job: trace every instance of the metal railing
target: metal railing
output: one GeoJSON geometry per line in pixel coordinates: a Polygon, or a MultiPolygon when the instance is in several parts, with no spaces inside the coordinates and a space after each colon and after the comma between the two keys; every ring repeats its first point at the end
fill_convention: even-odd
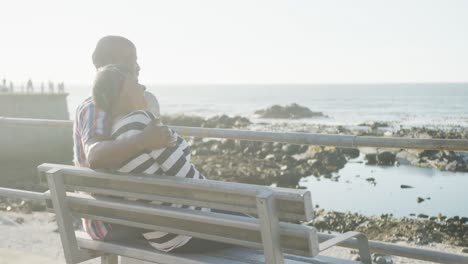
{"type": "MultiPolygon", "coordinates": [[[[266,132],[231,129],[203,128],[193,127],[169,126],[183,136],[189,136],[211,138],[216,138],[233,139],[250,141],[273,142],[296,144],[332,146],[348,148],[367,147],[396,148],[416,149],[441,150],[468,151],[468,140],[454,139],[420,139],[397,137],[379,137],[346,135],[325,134],[315,133],[283,132],[266,132]]],[[[66,120],[28,119],[24,118],[12,118],[0,117],[0,124],[27,126],[72,128],[72,121],[66,120]]]]}
{"type": "MultiPolygon", "coordinates": [[[[468,140],[436,139],[424,139],[402,138],[357,136],[351,135],[338,135],[311,133],[290,133],[263,132],[228,129],[216,129],[173,126],[170,127],[183,136],[190,136],[210,138],[220,138],[241,140],[313,145],[332,146],[349,148],[366,147],[400,148],[415,149],[445,150],[468,151],[468,140]]],[[[468,263],[468,256],[464,255],[441,252],[432,250],[415,248],[387,243],[376,241],[369,241],[369,247],[372,252],[385,254],[421,260],[449,264],[455,264],[468,263]]],[[[68,128],[72,128],[72,121],[62,120],[29,119],[23,118],[10,118],[0,117],[0,125],[4,124],[22,126],[45,127],[68,128]]],[[[41,193],[0,187],[0,196],[28,199],[46,202],[49,197],[45,194],[41,193]]],[[[355,240],[351,239],[340,244],[341,247],[352,248],[357,248],[357,244],[355,240]]],[[[320,233],[318,238],[323,241],[336,237],[333,235],[320,233]]]]}

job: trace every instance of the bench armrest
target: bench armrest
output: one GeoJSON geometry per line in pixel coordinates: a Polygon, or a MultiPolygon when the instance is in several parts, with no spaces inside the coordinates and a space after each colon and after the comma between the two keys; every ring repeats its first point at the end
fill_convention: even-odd
{"type": "Polygon", "coordinates": [[[366,236],[359,232],[352,231],[339,235],[333,238],[319,244],[319,251],[321,252],[339,244],[349,239],[356,238],[358,243],[358,247],[360,259],[361,262],[367,264],[371,264],[372,262],[369,247],[368,240],[366,236]]]}

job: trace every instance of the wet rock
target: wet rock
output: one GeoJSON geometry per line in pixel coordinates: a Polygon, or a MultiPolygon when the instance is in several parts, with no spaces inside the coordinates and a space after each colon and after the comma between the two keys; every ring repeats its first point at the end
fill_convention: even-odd
{"type": "Polygon", "coordinates": [[[468,254],[468,248],[463,248],[462,251],[462,253],[464,253],[468,254]]]}
{"type": "MultiPolygon", "coordinates": [[[[326,177],[331,177],[332,173],[337,172],[344,167],[347,162],[347,158],[345,154],[339,149],[331,147],[322,147],[316,148],[310,152],[312,155],[312,159],[316,161],[313,162],[312,168],[314,172],[313,174],[317,176],[322,175],[326,177]]],[[[309,162],[312,163],[312,161],[309,162]]]]}
{"type": "Polygon", "coordinates": [[[161,117],[164,123],[168,125],[173,125],[195,127],[218,128],[233,128],[244,127],[250,125],[251,123],[249,119],[240,116],[230,117],[226,115],[217,116],[207,119],[202,118],[204,117],[181,115],[165,115],[161,117]]]}
{"type": "Polygon", "coordinates": [[[260,159],[264,159],[267,155],[267,152],[260,150],[256,152],[256,156],[260,159]]]}
{"type": "Polygon", "coordinates": [[[393,166],[395,162],[396,156],[396,154],[389,152],[386,151],[386,152],[379,153],[377,156],[377,160],[379,165],[389,166],[393,166]]]}
{"type": "Polygon", "coordinates": [[[201,127],[204,121],[204,118],[196,116],[178,115],[163,115],[162,118],[163,123],[169,125],[183,126],[196,127],[201,127]]]}
{"type": "Polygon", "coordinates": [[[393,264],[393,259],[392,261],[391,256],[377,255],[374,258],[374,263],[377,264],[393,264]]]}
{"type": "Polygon", "coordinates": [[[236,148],[236,144],[235,140],[229,139],[225,139],[227,140],[222,140],[220,145],[222,149],[230,150],[234,150],[236,148]]]}
{"type": "Polygon", "coordinates": [[[294,119],[306,118],[321,117],[327,117],[321,112],[313,112],[308,108],[295,103],[286,106],[274,105],[266,109],[254,111],[258,115],[262,118],[271,118],[294,119]]]}
{"type": "MultiPolygon", "coordinates": [[[[383,215],[379,217],[369,217],[354,213],[331,212],[320,209],[315,210],[316,217],[319,221],[320,228],[317,229],[322,232],[333,231],[342,233],[350,231],[356,231],[361,232],[367,235],[369,239],[383,241],[395,242],[398,241],[412,241],[418,244],[437,243],[441,243],[468,247],[468,229],[460,224],[461,216],[458,221],[454,216],[450,222],[443,220],[428,220],[427,216],[421,214],[418,219],[403,218],[397,219],[390,215],[383,215]]],[[[314,222],[310,225],[314,226],[314,222]]]]}
{"type": "Polygon", "coordinates": [[[358,125],[361,126],[366,126],[370,127],[373,130],[378,129],[380,127],[389,127],[389,124],[384,122],[371,122],[367,123],[362,123],[358,125]]]}
{"type": "Polygon", "coordinates": [[[292,155],[300,153],[301,148],[300,145],[297,145],[287,144],[283,146],[282,147],[283,154],[284,153],[288,155],[292,155]]]}
{"type": "Polygon", "coordinates": [[[367,178],[365,178],[367,179],[365,180],[371,184],[376,185],[376,183],[375,178],[371,177],[367,178]]]}
{"type": "Polygon", "coordinates": [[[359,149],[351,148],[344,148],[340,150],[343,151],[341,152],[347,156],[347,157],[351,159],[358,158],[360,154],[360,153],[359,149]]]}
{"type": "Polygon", "coordinates": [[[406,189],[415,188],[413,186],[407,185],[402,184],[401,186],[400,184],[400,188],[402,189],[406,189]]]}
{"type": "Polygon", "coordinates": [[[274,154],[270,154],[266,156],[265,159],[265,160],[270,161],[275,161],[275,159],[276,159],[274,154]]]}
{"type": "Polygon", "coordinates": [[[417,217],[420,218],[424,218],[425,219],[429,218],[429,216],[425,214],[418,214],[417,217]]]}
{"type": "Polygon", "coordinates": [[[421,197],[418,197],[417,199],[417,203],[421,203],[425,201],[425,199],[421,197]]]}
{"type": "Polygon", "coordinates": [[[226,128],[243,127],[247,126],[251,124],[250,120],[244,117],[237,116],[233,117],[230,117],[226,115],[222,115],[220,116],[216,116],[208,119],[203,122],[201,126],[203,127],[210,128],[226,128]]]}
{"type": "Polygon", "coordinates": [[[370,153],[365,155],[365,159],[367,160],[366,164],[369,165],[376,165],[377,163],[377,154],[373,153],[370,153]]]}

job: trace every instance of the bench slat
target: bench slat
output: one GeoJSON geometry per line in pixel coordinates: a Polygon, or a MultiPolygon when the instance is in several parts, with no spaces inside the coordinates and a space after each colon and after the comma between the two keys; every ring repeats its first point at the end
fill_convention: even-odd
{"type": "MultiPolygon", "coordinates": [[[[128,241],[110,242],[94,241],[90,239],[85,235],[78,235],[78,243],[80,247],[93,250],[101,250],[112,254],[116,254],[134,259],[151,262],[152,263],[157,259],[157,263],[164,264],[182,263],[187,264],[213,263],[240,264],[262,264],[266,262],[262,251],[241,247],[236,247],[220,250],[204,252],[203,254],[176,254],[160,252],[155,250],[144,241],[128,241]]],[[[306,263],[315,264],[338,263],[335,259],[329,258],[325,261],[313,258],[291,258],[288,254],[285,259],[285,263],[290,264],[302,264],[306,263]]],[[[351,262],[355,264],[358,262],[351,262]]]]}
{"type": "MultiPolygon", "coordinates": [[[[68,193],[68,199],[69,207],[73,214],[80,217],[101,220],[106,222],[174,233],[245,246],[262,248],[260,228],[258,219],[248,217],[197,211],[186,209],[151,205],[107,197],[102,199],[86,198],[81,195],[68,193]]],[[[315,229],[297,224],[280,223],[279,228],[281,240],[281,246],[287,253],[305,256],[313,256],[318,254],[317,237],[315,229]]]]}
{"type": "Polygon", "coordinates": [[[43,164],[38,167],[41,174],[52,168],[63,168],[64,182],[70,190],[78,190],[109,195],[122,196],[150,200],[157,200],[167,202],[180,202],[184,204],[251,214],[257,214],[255,197],[260,188],[265,188],[274,192],[280,221],[311,221],[313,217],[313,209],[310,192],[305,190],[298,190],[246,184],[205,180],[198,180],[174,177],[156,176],[147,176],[120,175],[98,172],[85,168],[79,168],[71,166],[52,164],[43,164]]]}

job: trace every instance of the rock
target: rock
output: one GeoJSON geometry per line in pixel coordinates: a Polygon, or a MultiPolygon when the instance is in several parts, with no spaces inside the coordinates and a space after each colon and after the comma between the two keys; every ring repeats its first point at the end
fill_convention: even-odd
{"type": "Polygon", "coordinates": [[[233,117],[230,117],[226,115],[222,115],[220,116],[216,116],[208,119],[203,122],[202,127],[211,128],[225,128],[242,127],[247,126],[251,124],[250,120],[244,117],[237,116],[233,117]]]}
{"type": "Polygon", "coordinates": [[[367,123],[362,123],[357,126],[366,126],[370,127],[373,131],[374,130],[380,127],[389,127],[389,124],[384,122],[371,122],[367,123]]]}
{"type": "Polygon", "coordinates": [[[407,185],[402,184],[401,186],[400,184],[400,188],[402,189],[406,189],[415,188],[413,186],[407,185]]]}
{"type": "Polygon", "coordinates": [[[275,159],[276,159],[274,154],[270,154],[266,156],[265,159],[265,160],[270,161],[275,161],[275,159]]]}
{"type": "Polygon", "coordinates": [[[366,160],[367,160],[367,165],[376,165],[377,163],[377,154],[373,153],[372,153],[364,155],[366,160]]]}
{"type": "Polygon", "coordinates": [[[429,216],[425,214],[418,214],[417,217],[420,218],[424,218],[425,219],[429,218],[429,216]]]}
{"type": "Polygon", "coordinates": [[[261,118],[271,118],[294,119],[306,118],[321,117],[327,117],[321,112],[313,112],[308,108],[295,103],[285,106],[275,105],[263,110],[259,110],[255,111],[255,114],[260,115],[261,118]]]}
{"type": "Polygon", "coordinates": [[[174,125],[194,127],[219,128],[225,128],[244,127],[250,125],[251,123],[249,119],[240,116],[230,117],[226,115],[217,116],[207,119],[202,118],[197,116],[175,115],[171,116],[167,115],[162,116],[163,123],[170,125],[174,125]]]}
{"type": "Polygon", "coordinates": [[[234,150],[236,148],[236,144],[235,140],[230,139],[226,139],[226,140],[221,141],[221,147],[224,149],[230,150],[234,150]]]}
{"type": "Polygon", "coordinates": [[[418,203],[421,203],[425,201],[425,199],[420,197],[418,197],[417,200],[418,203]]]}
{"type": "Polygon", "coordinates": [[[358,158],[360,154],[360,153],[359,149],[351,148],[344,148],[339,150],[343,151],[341,152],[350,158],[351,159],[358,158]]]}
{"type": "Polygon", "coordinates": [[[440,151],[436,150],[424,150],[419,154],[419,158],[424,158],[432,160],[438,159],[440,156],[440,151]]]}
{"type": "Polygon", "coordinates": [[[215,154],[219,153],[220,149],[219,145],[217,144],[213,144],[210,148],[210,152],[215,154]]]}
{"type": "Polygon", "coordinates": [[[333,173],[337,172],[344,167],[347,162],[346,155],[342,153],[340,149],[335,148],[331,147],[322,148],[320,147],[309,153],[313,156],[308,162],[312,163],[313,175],[320,176],[331,177],[333,173]]]}
{"type": "Polygon", "coordinates": [[[462,251],[462,253],[464,253],[468,254],[468,248],[463,248],[462,251]]]}
{"type": "Polygon", "coordinates": [[[377,160],[379,165],[389,166],[393,166],[395,162],[396,156],[396,154],[387,151],[385,152],[379,153],[377,156],[377,160]]]}
{"type": "Polygon", "coordinates": [[[393,261],[390,256],[376,256],[374,259],[375,264],[393,264],[393,261]]]}
{"type": "Polygon", "coordinates": [[[259,159],[263,159],[267,156],[267,152],[260,150],[256,152],[256,154],[259,159]]]}
{"type": "Polygon", "coordinates": [[[163,123],[169,125],[185,126],[194,127],[201,127],[204,121],[204,118],[196,116],[178,115],[163,115],[162,118],[163,123]]]}
{"type": "Polygon", "coordinates": [[[301,149],[299,145],[298,145],[287,144],[282,147],[282,150],[285,154],[290,155],[298,154],[300,149],[301,149]]]}

